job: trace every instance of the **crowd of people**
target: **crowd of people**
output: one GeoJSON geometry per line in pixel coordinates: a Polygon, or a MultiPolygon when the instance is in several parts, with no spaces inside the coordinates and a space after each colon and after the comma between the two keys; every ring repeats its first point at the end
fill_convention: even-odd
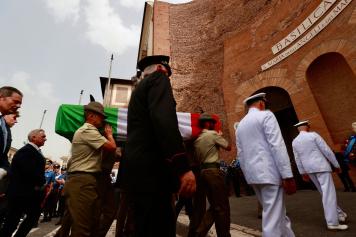
{"type": "MultiPolygon", "coordinates": [[[[244,185],[245,192],[249,195],[256,194],[261,211],[263,237],[293,237],[292,221],[287,217],[284,196],[297,192],[289,156],[278,123],[273,113],[266,108],[266,93],[261,93],[245,98],[244,103],[248,112],[236,128],[237,158],[228,166],[219,158],[220,148],[230,152],[232,147],[217,128],[216,118],[206,113],[200,114],[199,123],[202,132],[195,140],[183,142],[179,131],[174,99],[169,78],[171,73],[168,56],[158,55],[143,58],[138,64],[138,68],[142,73],[141,78],[131,97],[128,109],[126,142],[120,144],[114,139],[112,127],[105,122],[106,116],[103,105],[95,100],[84,106],[84,124],[75,132],[72,140],[71,157],[65,170],[58,165],[45,160],[40,149],[46,141],[45,130],[35,129],[28,134],[29,143],[17,151],[10,165],[6,155],[11,143],[11,126],[15,124],[22,101],[22,93],[13,87],[0,87],[1,132],[0,137],[1,224],[0,237],[11,237],[17,228],[15,236],[26,236],[37,223],[43,211],[43,222],[49,222],[53,217],[60,216],[60,227],[55,236],[60,237],[75,236],[105,237],[115,218],[117,219],[116,236],[151,237],[155,236],[176,237],[176,223],[179,211],[185,206],[190,220],[188,237],[204,237],[214,223],[218,237],[230,237],[230,225],[229,184],[233,183],[235,195],[240,197],[240,183],[244,185]],[[112,167],[119,160],[120,165],[115,184],[112,184],[112,167]]],[[[331,174],[333,167],[335,172],[342,174],[340,162],[345,161],[352,152],[356,138],[351,137],[343,152],[337,155],[341,157],[339,162],[330,148],[318,134],[310,131],[310,121],[303,121],[295,125],[299,132],[292,145],[298,170],[305,181],[311,180],[321,194],[327,228],[331,230],[346,230],[348,226],[344,224],[348,216],[338,205],[335,188],[331,174]]],[[[349,190],[356,189],[347,173],[340,176],[349,190]]]]}

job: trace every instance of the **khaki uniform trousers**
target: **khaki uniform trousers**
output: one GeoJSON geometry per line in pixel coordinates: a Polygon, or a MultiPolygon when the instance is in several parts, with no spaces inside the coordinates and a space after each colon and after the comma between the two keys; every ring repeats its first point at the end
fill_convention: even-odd
{"type": "Polygon", "coordinates": [[[200,176],[202,188],[206,194],[210,207],[206,212],[196,232],[198,237],[202,237],[206,236],[213,223],[211,221],[215,222],[216,231],[218,237],[230,237],[230,209],[228,195],[228,191],[224,181],[224,175],[222,171],[218,168],[210,168],[206,169],[202,169],[200,176]]]}
{"type": "Polygon", "coordinates": [[[100,213],[100,202],[98,188],[98,183],[97,178],[94,174],[84,173],[77,173],[75,174],[69,174],[68,177],[65,188],[65,192],[67,207],[72,220],[71,236],[76,237],[98,237],[98,232],[100,213]]]}

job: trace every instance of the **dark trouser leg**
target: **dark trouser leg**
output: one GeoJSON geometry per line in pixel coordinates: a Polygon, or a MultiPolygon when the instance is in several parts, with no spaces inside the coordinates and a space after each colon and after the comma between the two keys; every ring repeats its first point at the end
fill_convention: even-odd
{"type": "Polygon", "coordinates": [[[178,197],[178,200],[175,206],[175,211],[177,219],[179,215],[179,214],[182,209],[184,205],[184,201],[182,197],[178,197]]]}
{"type": "Polygon", "coordinates": [[[203,218],[206,211],[206,192],[204,187],[202,184],[202,180],[200,176],[200,174],[196,175],[197,182],[197,186],[196,191],[193,197],[193,211],[191,219],[189,224],[189,228],[188,237],[192,237],[196,236],[196,232],[203,218]]]}
{"type": "Polygon", "coordinates": [[[235,195],[236,197],[240,197],[240,180],[239,173],[236,169],[232,172],[234,172],[233,179],[233,184],[235,195]]]}
{"type": "Polygon", "coordinates": [[[348,186],[350,189],[350,190],[354,192],[355,190],[356,192],[356,189],[353,181],[349,175],[349,173],[350,172],[346,171],[344,176],[346,181],[347,181],[348,185],[348,186]]]}
{"type": "Polygon", "coordinates": [[[120,201],[118,210],[117,214],[116,231],[116,237],[123,237],[124,228],[128,212],[129,207],[128,204],[127,193],[123,191],[121,191],[120,194],[120,201]]]}
{"type": "Polygon", "coordinates": [[[41,202],[40,198],[36,198],[31,201],[29,200],[26,206],[25,211],[26,216],[22,223],[20,225],[15,235],[15,237],[26,237],[27,235],[33,227],[37,222],[40,215],[40,213],[41,207],[40,209],[41,202]]]}
{"type": "Polygon", "coordinates": [[[0,230],[0,236],[3,237],[11,237],[13,233],[16,229],[22,215],[24,211],[24,203],[22,202],[27,201],[19,198],[18,198],[10,198],[9,201],[9,207],[3,227],[0,230]]]}
{"type": "Polygon", "coordinates": [[[115,203],[114,188],[112,184],[111,183],[111,179],[110,174],[106,177],[102,177],[103,179],[99,181],[100,196],[101,202],[101,216],[98,237],[105,237],[107,233],[111,226],[117,212],[116,206],[115,203]]]}
{"type": "Polygon", "coordinates": [[[135,228],[134,237],[155,237],[159,236],[170,237],[176,237],[175,224],[176,226],[175,218],[175,214],[173,200],[173,195],[169,193],[163,193],[161,194],[153,193],[151,194],[139,194],[133,195],[129,197],[133,202],[134,224],[135,228]]]}
{"type": "Polygon", "coordinates": [[[204,219],[198,229],[199,236],[205,236],[211,227],[211,215],[213,216],[218,237],[230,237],[230,209],[228,195],[226,186],[224,184],[223,172],[219,169],[206,169],[202,170],[201,174],[203,181],[203,183],[206,188],[207,196],[210,206],[209,210],[204,217],[204,219]]]}
{"type": "Polygon", "coordinates": [[[55,237],[68,237],[70,232],[73,221],[69,212],[68,208],[65,208],[63,216],[61,219],[61,225],[60,229],[56,232],[55,237]]]}
{"type": "Polygon", "coordinates": [[[348,183],[346,179],[345,174],[344,172],[340,173],[338,175],[340,179],[343,184],[344,188],[344,191],[349,191],[349,188],[348,183]]]}
{"type": "Polygon", "coordinates": [[[58,205],[58,213],[59,217],[61,217],[62,218],[64,214],[65,208],[65,197],[61,195],[59,198],[58,205]]]}

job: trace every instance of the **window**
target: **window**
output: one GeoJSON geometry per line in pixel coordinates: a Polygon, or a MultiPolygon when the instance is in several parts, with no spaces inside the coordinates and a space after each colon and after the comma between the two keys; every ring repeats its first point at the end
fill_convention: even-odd
{"type": "Polygon", "coordinates": [[[111,104],[115,106],[127,106],[131,95],[131,86],[123,85],[113,85],[113,91],[111,99],[111,104]]]}

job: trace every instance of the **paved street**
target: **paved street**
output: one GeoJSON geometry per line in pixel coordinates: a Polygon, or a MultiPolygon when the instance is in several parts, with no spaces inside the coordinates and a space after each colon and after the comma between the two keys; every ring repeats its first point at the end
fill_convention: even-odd
{"type": "MultiPolygon", "coordinates": [[[[347,213],[349,217],[349,230],[345,232],[337,232],[327,231],[323,216],[323,212],[319,192],[308,190],[303,190],[292,196],[287,196],[287,207],[288,215],[292,221],[292,225],[297,237],[345,237],[356,236],[356,228],[355,224],[356,214],[356,207],[355,203],[356,197],[356,193],[344,192],[339,191],[338,194],[339,204],[347,213]]],[[[261,236],[261,220],[257,218],[257,202],[255,196],[237,198],[233,197],[230,198],[231,210],[231,217],[232,221],[231,230],[232,237],[250,237],[261,236]]],[[[54,224],[58,219],[54,219],[51,223],[40,223],[39,228],[33,229],[33,230],[29,237],[48,237],[52,236],[53,230],[57,228],[54,224]]],[[[187,231],[188,219],[186,215],[182,214],[179,218],[177,225],[177,236],[186,236],[187,231]]],[[[112,237],[114,236],[113,228],[107,236],[112,237]]],[[[216,236],[212,230],[209,237],[216,236]]]]}

